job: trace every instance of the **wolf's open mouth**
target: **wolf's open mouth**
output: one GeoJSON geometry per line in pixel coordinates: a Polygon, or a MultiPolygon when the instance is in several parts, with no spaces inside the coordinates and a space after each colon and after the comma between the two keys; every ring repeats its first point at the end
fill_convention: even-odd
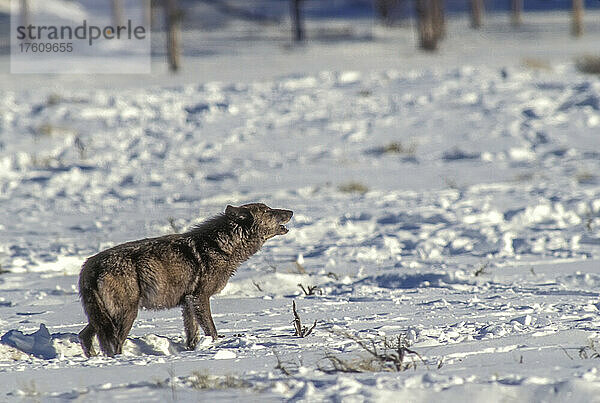
{"type": "Polygon", "coordinates": [[[280,221],[281,223],[279,226],[280,232],[281,234],[285,234],[290,231],[288,229],[284,224],[288,223],[291,219],[291,214],[289,217],[285,217],[284,219],[280,221]]]}

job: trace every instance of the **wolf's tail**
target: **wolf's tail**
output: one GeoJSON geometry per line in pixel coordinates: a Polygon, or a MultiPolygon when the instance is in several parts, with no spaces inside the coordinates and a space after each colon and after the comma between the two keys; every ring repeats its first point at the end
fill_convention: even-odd
{"type": "Polygon", "coordinates": [[[107,309],[101,296],[95,287],[87,287],[80,278],[80,295],[83,307],[91,325],[97,334],[101,350],[108,356],[113,356],[117,353],[118,343],[117,335],[118,333],[118,327],[107,309]]]}

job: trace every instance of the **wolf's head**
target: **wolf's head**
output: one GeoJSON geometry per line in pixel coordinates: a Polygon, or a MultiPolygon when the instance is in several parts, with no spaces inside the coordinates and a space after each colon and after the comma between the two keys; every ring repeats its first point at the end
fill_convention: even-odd
{"type": "Polygon", "coordinates": [[[225,215],[236,221],[239,225],[251,230],[266,240],[278,235],[286,234],[289,230],[283,225],[291,219],[293,212],[289,210],[279,209],[273,209],[262,203],[253,203],[235,207],[230,205],[226,206],[225,215]]]}

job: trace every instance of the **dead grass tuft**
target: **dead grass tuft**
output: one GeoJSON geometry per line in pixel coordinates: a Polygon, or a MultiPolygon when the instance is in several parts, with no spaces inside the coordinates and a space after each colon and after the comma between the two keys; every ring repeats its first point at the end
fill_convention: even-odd
{"type": "Polygon", "coordinates": [[[59,126],[52,123],[45,123],[35,128],[33,135],[36,137],[48,137],[60,135],[64,136],[69,135],[76,134],[75,130],[69,127],[63,126],[59,126]]]}
{"type": "Polygon", "coordinates": [[[313,286],[307,285],[305,288],[304,285],[300,283],[296,284],[298,285],[306,296],[315,295],[322,295],[322,290],[317,286],[313,286]]]}
{"type": "Polygon", "coordinates": [[[588,171],[579,171],[576,175],[576,179],[579,184],[595,184],[597,180],[597,176],[592,173],[588,171]]]}
{"type": "Polygon", "coordinates": [[[236,376],[230,375],[221,376],[211,375],[204,371],[194,371],[187,380],[189,381],[191,387],[195,389],[202,390],[210,389],[211,390],[236,389],[243,389],[253,387],[250,383],[236,376]]]}
{"type": "Polygon", "coordinates": [[[383,154],[398,154],[410,156],[414,156],[416,152],[416,144],[412,143],[406,146],[405,146],[400,142],[392,142],[380,148],[383,154]]]}
{"type": "Polygon", "coordinates": [[[346,193],[357,193],[364,194],[368,192],[368,187],[363,184],[359,182],[349,182],[338,186],[338,190],[341,192],[346,193]]]}
{"type": "Polygon", "coordinates": [[[522,65],[527,68],[529,69],[536,70],[551,71],[552,69],[551,63],[546,60],[537,58],[529,57],[527,57],[522,60],[522,65]]]}
{"type": "Polygon", "coordinates": [[[579,349],[578,353],[580,358],[583,359],[600,358],[600,347],[599,342],[594,340],[590,340],[588,346],[584,346],[579,349]]]}
{"type": "Polygon", "coordinates": [[[372,372],[398,372],[417,368],[417,359],[426,364],[419,353],[408,348],[408,343],[403,335],[399,335],[391,341],[384,337],[380,339],[364,340],[345,332],[337,334],[354,341],[368,354],[364,356],[348,360],[339,357],[329,352],[325,357],[331,366],[319,368],[326,373],[345,372],[351,373],[372,372]]]}
{"type": "Polygon", "coordinates": [[[416,143],[411,143],[405,146],[402,142],[396,141],[382,146],[373,148],[366,151],[366,153],[378,156],[389,155],[400,155],[411,159],[415,159],[417,147],[416,143]]]}
{"type": "Polygon", "coordinates": [[[600,75],[600,56],[594,55],[585,55],[575,60],[575,65],[578,71],[582,73],[589,74],[593,74],[600,75]]]}
{"type": "Polygon", "coordinates": [[[46,103],[47,106],[54,106],[59,104],[63,101],[63,97],[60,95],[55,93],[51,93],[47,98],[46,103]]]}

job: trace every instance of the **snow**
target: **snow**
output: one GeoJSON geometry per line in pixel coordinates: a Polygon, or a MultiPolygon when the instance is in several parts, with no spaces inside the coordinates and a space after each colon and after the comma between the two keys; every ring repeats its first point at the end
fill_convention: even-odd
{"type": "MultiPolygon", "coordinates": [[[[571,57],[573,50],[597,47],[591,34],[569,48],[558,25],[548,38],[536,37],[539,49],[559,48],[549,70],[528,68],[519,61],[534,45],[502,47],[498,54],[470,57],[494,43],[515,44],[498,22],[470,48],[461,50],[455,38],[439,56],[416,56],[404,65],[385,53],[396,44],[351,42],[314,44],[288,54],[291,61],[309,57],[311,63],[279,71],[281,55],[268,53],[269,45],[258,45],[258,57],[246,53],[191,59],[190,66],[202,66],[202,77],[189,71],[174,79],[156,72],[144,82],[122,84],[123,77],[101,78],[84,86],[82,78],[34,76],[17,84],[12,76],[0,76],[4,91],[0,103],[0,258],[0,280],[0,400],[142,400],[359,401],[553,401],[594,402],[600,394],[600,239],[599,78],[578,73],[571,57]],[[257,201],[295,211],[288,234],[268,241],[262,251],[244,263],[222,292],[212,299],[213,316],[222,339],[201,338],[196,351],[185,351],[181,311],[141,311],[120,356],[84,358],[76,336],[87,322],[78,299],[77,276],[84,258],[120,242],[183,230],[223,210],[226,205],[257,201]],[[394,341],[400,334],[421,358],[406,354],[415,367],[401,372],[332,373],[326,354],[350,361],[368,356],[353,337],[382,348],[383,338],[394,341]],[[291,303],[295,300],[304,326],[317,322],[314,332],[303,339],[293,334],[291,303]],[[372,45],[376,68],[364,61],[346,65],[342,54],[356,55],[372,45]],[[259,60],[265,71],[239,76],[240,61],[259,60]],[[206,66],[224,60],[239,71],[236,77],[206,66]],[[299,285],[318,288],[306,296],[299,285]]],[[[544,21],[559,19],[550,13],[539,17],[544,21]]]]}

